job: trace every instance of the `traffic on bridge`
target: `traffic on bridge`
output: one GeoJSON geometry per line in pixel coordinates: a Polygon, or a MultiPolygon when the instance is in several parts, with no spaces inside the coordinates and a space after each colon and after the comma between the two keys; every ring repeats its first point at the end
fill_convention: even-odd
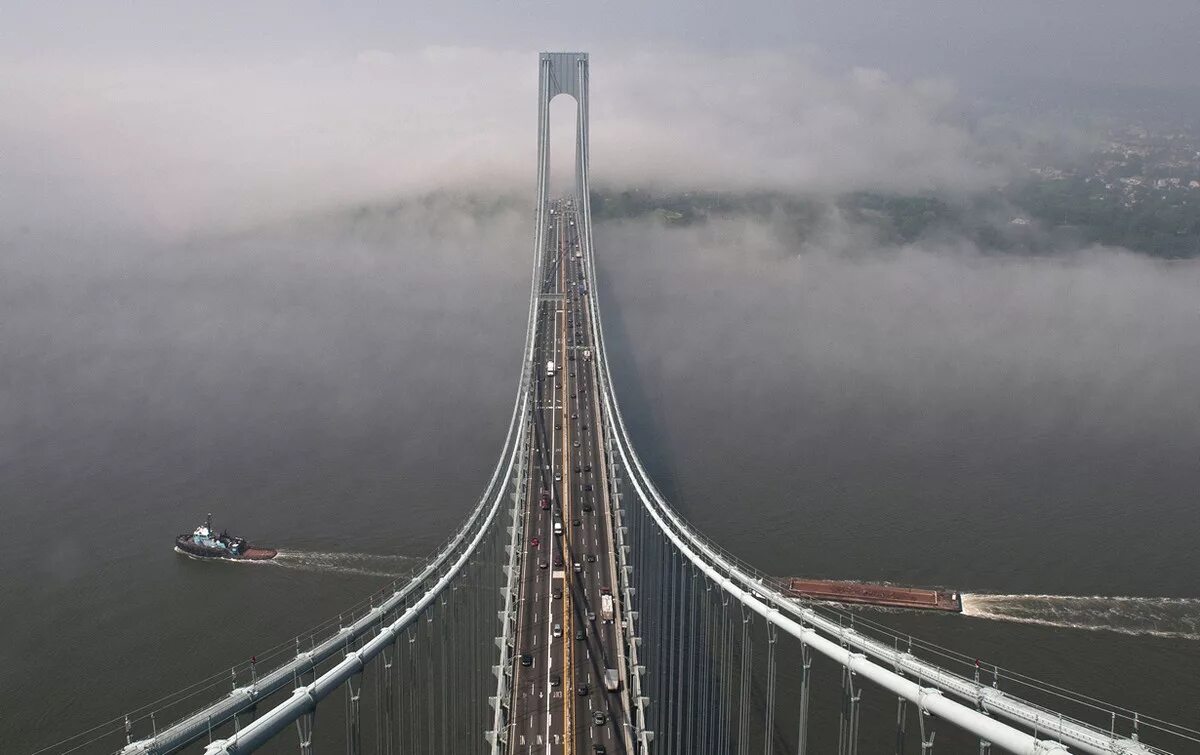
{"type": "Polygon", "coordinates": [[[534,346],[534,402],[530,464],[532,477],[525,508],[526,555],[522,557],[510,743],[516,752],[628,752],[629,711],[621,682],[623,663],[622,618],[614,593],[617,577],[610,501],[604,457],[604,424],[600,422],[590,319],[583,301],[588,294],[579,229],[580,217],[572,199],[551,201],[537,305],[538,324],[534,346]]]}

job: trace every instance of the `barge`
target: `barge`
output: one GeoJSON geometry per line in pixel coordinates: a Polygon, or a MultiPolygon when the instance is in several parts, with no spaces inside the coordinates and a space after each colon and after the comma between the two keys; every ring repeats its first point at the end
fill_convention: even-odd
{"type": "Polygon", "coordinates": [[[794,597],[840,603],[962,613],[961,593],[954,591],[909,587],[886,584],[878,584],[848,581],[792,578],[789,584],[790,591],[794,597]]]}
{"type": "Polygon", "coordinates": [[[208,514],[205,523],[196,528],[193,533],[178,535],[175,542],[175,551],[193,558],[204,559],[245,560],[257,561],[273,559],[278,555],[279,550],[251,545],[243,538],[231,535],[226,530],[217,535],[211,525],[212,515],[208,514]]]}

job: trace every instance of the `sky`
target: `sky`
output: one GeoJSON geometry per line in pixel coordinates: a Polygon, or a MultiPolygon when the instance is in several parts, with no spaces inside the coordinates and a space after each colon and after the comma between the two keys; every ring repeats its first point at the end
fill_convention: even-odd
{"type": "Polygon", "coordinates": [[[244,63],[276,59],[352,56],[367,50],[409,51],[426,47],[466,47],[500,51],[579,49],[613,57],[631,53],[669,50],[710,53],[787,52],[809,51],[833,67],[873,66],[903,77],[949,77],[972,88],[1023,83],[1197,91],[1193,72],[1200,68],[1200,6],[1188,0],[1157,0],[1151,4],[1127,0],[1010,0],[1000,3],[929,0],[835,2],[827,1],[750,0],[738,3],[669,0],[655,3],[612,0],[584,3],[523,0],[423,3],[284,1],[191,3],[184,1],[99,3],[89,0],[7,3],[0,35],[0,59],[67,59],[101,65],[123,60],[144,65],[182,61],[244,63]]]}
{"type": "Polygon", "coordinates": [[[537,1],[412,3],[283,1],[193,3],[182,0],[117,3],[52,0],[47,2],[7,4],[0,46],[6,56],[42,55],[140,59],[219,55],[234,59],[305,55],[318,51],[352,53],[368,49],[401,50],[424,46],[464,46],[511,50],[583,48],[593,52],[671,48],[713,52],[817,49],[837,64],[879,67],[905,75],[950,75],[972,82],[1004,76],[1162,88],[1195,87],[1193,72],[1200,68],[1200,6],[1188,0],[1156,0],[1153,4],[1131,0],[1009,0],[1002,2],[915,0],[858,2],[755,0],[740,3],[612,0],[585,3],[537,1]]]}
{"type": "Polygon", "coordinates": [[[989,92],[1059,92],[1067,98],[1081,86],[1191,91],[1200,62],[1200,4],[1181,2],[968,2],[804,3],[462,2],[423,4],[292,2],[58,2],[6,7],[0,37],[0,223],[55,227],[64,211],[78,222],[178,235],[436,188],[518,190],[532,179],[535,53],[544,49],[583,49],[592,55],[594,181],[599,185],[663,185],[673,188],[779,188],[821,193],[863,189],[956,192],[994,185],[1012,166],[986,152],[971,124],[970,109],[989,92]]]}

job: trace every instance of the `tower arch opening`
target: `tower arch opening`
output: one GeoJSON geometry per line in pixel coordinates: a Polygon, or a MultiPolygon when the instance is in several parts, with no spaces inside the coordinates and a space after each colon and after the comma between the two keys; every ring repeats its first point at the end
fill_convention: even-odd
{"type": "Polygon", "coordinates": [[[576,165],[578,158],[577,132],[578,128],[578,103],[574,97],[565,93],[561,93],[551,98],[549,105],[548,190],[552,198],[575,194],[576,186],[576,165]]]}

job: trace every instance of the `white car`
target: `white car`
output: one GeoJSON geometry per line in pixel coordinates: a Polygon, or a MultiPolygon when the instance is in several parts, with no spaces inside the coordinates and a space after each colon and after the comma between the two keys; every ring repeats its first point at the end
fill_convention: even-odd
{"type": "Polygon", "coordinates": [[[553,628],[552,634],[554,638],[558,638],[562,636],[562,629],[560,624],[556,623],[553,628]]]}

